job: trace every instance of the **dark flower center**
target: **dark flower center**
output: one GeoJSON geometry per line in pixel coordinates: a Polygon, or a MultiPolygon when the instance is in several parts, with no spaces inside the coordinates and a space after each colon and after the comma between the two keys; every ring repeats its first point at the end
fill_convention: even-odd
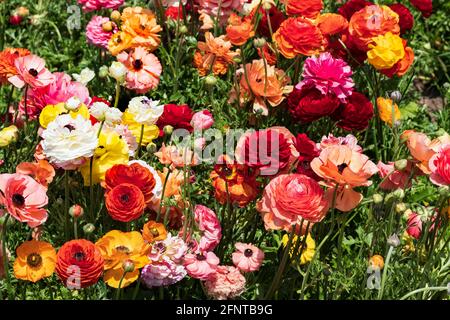
{"type": "Polygon", "coordinates": [[[115,249],[120,252],[124,253],[128,253],[127,254],[130,252],[129,248],[128,248],[125,246],[120,245],[122,246],[117,246],[115,249]]]}
{"type": "Polygon", "coordinates": [[[85,254],[82,252],[77,252],[74,254],[74,258],[78,261],[81,261],[85,259],[85,254]]]}
{"type": "Polygon", "coordinates": [[[17,194],[13,194],[12,198],[12,202],[13,200],[14,205],[19,206],[23,206],[25,203],[25,197],[24,199],[23,195],[16,193],[17,194]]]}
{"type": "Polygon", "coordinates": [[[152,236],[156,237],[159,236],[159,232],[158,232],[157,228],[151,228],[150,231],[152,235],[152,236]]]}
{"type": "Polygon", "coordinates": [[[69,124],[68,124],[63,127],[66,128],[70,131],[70,132],[76,129],[75,128],[73,125],[69,124]]]}
{"type": "Polygon", "coordinates": [[[138,59],[136,59],[133,63],[133,65],[134,69],[139,70],[142,68],[143,64],[142,60],[138,59]]]}
{"type": "Polygon", "coordinates": [[[129,195],[127,194],[123,194],[122,196],[121,194],[121,198],[120,196],[122,202],[128,202],[129,200],[129,195]]]}
{"type": "Polygon", "coordinates": [[[206,260],[206,257],[202,254],[197,254],[196,258],[198,261],[202,261],[206,260]]]}
{"type": "Polygon", "coordinates": [[[36,69],[32,68],[29,70],[29,74],[33,76],[34,77],[36,77],[38,75],[38,71],[36,69]]]}
{"type": "Polygon", "coordinates": [[[32,267],[37,267],[41,266],[42,262],[42,258],[40,254],[36,253],[33,253],[27,256],[27,264],[32,267]]]}
{"type": "Polygon", "coordinates": [[[248,258],[252,256],[253,255],[253,251],[250,249],[246,249],[244,252],[244,256],[248,258]]]}
{"type": "Polygon", "coordinates": [[[343,163],[337,166],[338,168],[339,173],[341,173],[342,175],[343,170],[349,166],[345,163],[343,163]]]}

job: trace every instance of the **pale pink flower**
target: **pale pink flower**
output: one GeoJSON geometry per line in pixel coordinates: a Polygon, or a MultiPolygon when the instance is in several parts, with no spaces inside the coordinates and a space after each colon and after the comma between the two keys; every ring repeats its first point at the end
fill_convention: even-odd
{"type": "Polygon", "coordinates": [[[311,57],[306,59],[302,76],[303,76],[303,80],[295,88],[300,89],[306,85],[314,85],[323,95],[334,94],[341,102],[345,103],[348,96],[352,94],[354,83],[351,77],[353,75],[351,68],[344,60],[332,57],[330,53],[326,52],[317,57],[311,57]]]}
{"type": "Polygon", "coordinates": [[[431,171],[430,178],[431,182],[439,186],[443,186],[450,185],[450,143],[442,145],[436,153],[430,159],[428,165],[431,171]]]}
{"type": "Polygon", "coordinates": [[[198,225],[199,229],[202,233],[202,237],[198,246],[200,250],[205,251],[212,251],[219,243],[222,236],[220,223],[215,213],[210,209],[205,206],[201,205],[195,205],[194,212],[195,220],[198,225]]]}
{"type": "Polygon", "coordinates": [[[118,29],[115,23],[112,23],[113,29],[110,31],[106,31],[103,29],[103,25],[111,20],[107,17],[97,16],[93,16],[89,23],[87,24],[86,29],[86,36],[88,43],[89,43],[107,50],[108,48],[108,43],[113,34],[117,32],[118,29]]]}
{"type": "Polygon", "coordinates": [[[55,77],[49,70],[45,68],[45,60],[35,55],[27,55],[29,56],[20,57],[15,59],[15,66],[18,74],[9,78],[8,77],[8,81],[18,88],[20,89],[27,85],[28,85],[32,88],[39,88],[44,87],[48,85],[54,81],[55,77]]]}
{"type": "Polygon", "coordinates": [[[239,296],[245,291],[245,287],[246,281],[244,276],[240,273],[238,269],[232,266],[219,266],[217,270],[213,276],[205,282],[205,287],[207,291],[208,295],[215,299],[222,300],[231,299],[239,296]]]}
{"type": "Polygon", "coordinates": [[[161,261],[167,258],[177,263],[180,263],[188,248],[186,244],[183,239],[179,236],[173,236],[168,232],[166,239],[162,240],[163,241],[158,241],[153,244],[149,253],[149,257],[151,261],[161,261]]]}
{"type": "Polygon", "coordinates": [[[329,136],[323,136],[320,143],[316,144],[320,151],[321,150],[325,149],[328,147],[338,145],[345,145],[349,147],[354,151],[360,153],[362,153],[363,150],[361,146],[359,146],[356,137],[350,134],[344,137],[334,137],[333,133],[328,135],[329,136]]]}
{"type": "Polygon", "coordinates": [[[187,273],[185,267],[176,263],[169,259],[164,259],[164,260],[152,263],[147,265],[142,269],[141,274],[141,279],[147,287],[158,287],[171,285],[180,281],[185,277],[187,273]]]}
{"type": "Polygon", "coordinates": [[[241,12],[243,6],[246,1],[244,0],[199,0],[199,12],[204,13],[208,15],[213,19],[219,15],[219,22],[221,25],[225,25],[229,17],[233,11],[241,12]]]}
{"type": "Polygon", "coordinates": [[[220,262],[219,258],[212,252],[200,252],[196,254],[194,253],[190,253],[185,256],[184,261],[184,265],[186,269],[189,276],[196,279],[205,280],[209,279],[213,275],[214,275],[218,266],[220,262]]]}
{"type": "Polygon", "coordinates": [[[211,127],[214,123],[214,119],[210,111],[206,110],[201,110],[203,111],[196,112],[193,116],[191,121],[191,125],[194,129],[199,130],[205,130],[211,127]]]}
{"type": "Polygon", "coordinates": [[[0,204],[6,207],[7,212],[18,221],[27,223],[29,227],[33,228],[39,226],[47,220],[47,210],[43,208],[48,202],[48,198],[46,194],[47,189],[31,177],[20,173],[13,174],[0,174],[0,204]]]}
{"type": "Polygon", "coordinates": [[[377,165],[379,170],[379,174],[382,179],[386,179],[379,185],[380,189],[387,190],[404,189],[411,186],[412,180],[410,179],[413,166],[412,162],[408,161],[406,168],[402,170],[395,169],[394,162],[390,162],[387,164],[382,163],[384,162],[379,161],[377,165]]]}
{"type": "Polygon", "coordinates": [[[412,237],[416,239],[419,239],[421,235],[422,231],[422,221],[420,217],[421,216],[414,212],[411,212],[408,217],[407,224],[407,228],[406,230],[408,234],[412,237]]]}
{"type": "Polygon", "coordinates": [[[262,250],[251,244],[247,244],[238,242],[235,246],[237,250],[232,255],[232,260],[234,265],[240,270],[244,272],[250,272],[257,271],[260,267],[264,259],[264,253],[262,250]]]}
{"type": "Polygon", "coordinates": [[[103,9],[118,9],[124,2],[124,0],[78,0],[77,2],[82,5],[83,10],[86,12],[103,9]]]}
{"type": "Polygon", "coordinates": [[[126,87],[129,89],[134,90],[138,93],[145,93],[150,90],[156,88],[159,83],[160,78],[159,78],[162,71],[162,67],[158,59],[154,54],[150,53],[143,47],[138,47],[129,53],[123,52],[117,56],[118,61],[122,63],[127,67],[128,71],[126,75],[126,87]]]}

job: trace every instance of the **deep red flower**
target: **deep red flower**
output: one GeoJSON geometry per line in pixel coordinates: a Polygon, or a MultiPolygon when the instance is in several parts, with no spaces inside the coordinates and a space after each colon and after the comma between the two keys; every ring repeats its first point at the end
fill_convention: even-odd
{"type": "Polygon", "coordinates": [[[432,0],[410,0],[411,5],[413,6],[420,11],[421,11],[422,15],[426,18],[430,17],[432,13],[433,9],[433,5],[432,0]]]}
{"type": "Polygon", "coordinates": [[[165,16],[174,20],[184,19],[183,18],[183,13],[179,6],[169,6],[165,11],[165,16]]]}
{"type": "Polygon", "coordinates": [[[22,21],[22,17],[18,15],[12,15],[11,17],[10,15],[9,21],[11,25],[19,25],[22,21]]]}
{"type": "Polygon", "coordinates": [[[269,9],[267,15],[265,9],[261,7],[259,10],[261,17],[260,21],[258,25],[257,31],[260,35],[271,38],[271,35],[269,25],[269,20],[267,17],[268,14],[270,19],[270,24],[272,32],[273,34],[278,29],[281,24],[286,18],[282,12],[274,6],[272,6],[270,10],[269,9]]]}
{"type": "Polygon", "coordinates": [[[414,24],[414,18],[409,9],[405,6],[399,3],[394,4],[388,6],[399,15],[399,20],[400,30],[401,34],[405,33],[413,28],[414,24]]]}
{"type": "Polygon", "coordinates": [[[125,183],[117,186],[107,193],[105,202],[109,215],[115,220],[123,222],[127,222],[135,220],[139,218],[143,214],[145,206],[145,201],[144,196],[140,189],[136,185],[132,184],[125,183]]]}
{"type": "Polygon", "coordinates": [[[185,104],[185,105],[168,104],[164,106],[164,111],[160,118],[158,119],[157,124],[161,132],[161,135],[163,135],[162,129],[167,125],[171,126],[175,129],[185,129],[191,132],[193,129],[190,123],[194,113],[189,106],[185,104]]]}
{"type": "Polygon", "coordinates": [[[316,143],[310,139],[309,138],[306,134],[302,133],[297,135],[295,142],[295,146],[298,151],[300,152],[299,161],[307,161],[309,162],[316,157],[320,155],[320,151],[317,147],[316,143]]]}
{"type": "Polygon", "coordinates": [[[348,99],[347,103],[340,106],[332,116],[333,119],[337,120],[337,126],[346,130],[350,131],[354,130],[359,131],[366,129],[368,126],[370,121],[374,115],[373,106],[369,99],[363,94],[354,91],[348,99]]]}
{"type": "Polygon", "coordinates": [[[339,99],[333,95],[323,95],[319,90],[312,86],[306,86],[299,90],[295,88],[293,92],[287,97],[288,108],[291,115],[294,120],[304,122],[311,122],[325,116],[331,115],[339,106],[339,99]]]}
{"type": "Polygon", "coordinates": [[[356,12],[362,9],[367,6],[371,5],[374,3],[368,1],[362,0],[349,0],[339,8],[338,9],[338,13],[345,17],[348,20],[350,20],[351,16],[356,12]]]}

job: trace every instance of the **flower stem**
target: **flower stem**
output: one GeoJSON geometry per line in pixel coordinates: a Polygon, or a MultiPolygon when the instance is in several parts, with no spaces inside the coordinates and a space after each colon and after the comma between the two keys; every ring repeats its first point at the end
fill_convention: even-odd
{"type": "Polygon", "coordinates": [[[115,300],[119,300],[120,296],[122,283],[124,278],[127,273],[125,270],[124,272],[119,282],[119,283],[118,287],[116,291],[115,300]]]}
{"type": "Polygon", "coordinates": [[[144,124],[141,125],[140,137],[138,147],[138,157],[142,156],[141,155],[141,148],[143,139],[144,131],[144,124]]]}
{"type": "Polygon", "coordinates": [[[119,100],[120,94],[120,82],[118,81],[116,82],[115,93],[115,97],[114,108],[117,108],[119,100]]]}
{"type": "Polygon", "coordinates": [[[167,175],[166,175],[162,190],[161,195],[160,203],[157,214],[156,221],[157,222],[159,222],[161,217],[161,213],[163,201],[164,199],[164,195],[168,181],[169,177],[171,173],[171,169],[169,167],[168,171],[167,175]]]}
{"type": "Polygon", "coordinates": [[[70,236],[70,229],[69,231],[70,225],[69,205],[69,174],[67,170],[66,170],[64,174],[64,205],[65,225],[65,235],[67,240],[69,240],[70,236]]]}
{"type": "Polygon", "coordinates": [[[2,245],[3,263],[5,275],[6,285],[7,286],[8,298],[10,300],[12,300],[11,287],[9,271],[8,256],[6,250],[6,244],[7,240],[6,236],[7,232],[7,223],[9,219],[10,215],[8,213],[5,218],[3,223],[2,238],[2,245]]]}
{"type": "Polygon", "coordinates": [[[380,290],[378,294],[378,300],[381,300],[383,296],[384,289],[387,275],[387,271],[389,266],[390,261],[394,248],[393,246],[390,246],[389,249],[387,256],[386,261],[383,272],[381,281],[381,285],[380,290]]]}

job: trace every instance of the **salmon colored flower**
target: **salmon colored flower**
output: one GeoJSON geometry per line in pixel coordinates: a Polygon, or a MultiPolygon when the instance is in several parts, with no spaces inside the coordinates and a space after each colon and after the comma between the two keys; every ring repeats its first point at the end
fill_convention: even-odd
{"type": "Polygon", "coordinates": [[[7,48],[0,52],[0,85],[8,83],[8,78],[17,75],[17,71],[16,69],[15,62],[16,58],[25,56],[30,55],[31,52],[29,50],[21,48],[7,48]]]}
{"type": "Polygon", "coordinates": [[[133,39],[131,35],[125,32],[119,31],[114,34],[111,37],[108,43],[108,49],[113,56],[117,56],[120,53],[127,49],[131,48],[133,39]]]}
{"type": "Polygon", "coordinates": [[[282,22],[280,26],[273,35],[272,39],[276,43],[279,50],[285,58],[291,59],[300,54],[307,56],[311,56],[319,52],[323,48],[324,42],[323,36],[318,27],[312,22],[302,17],[298,17],[294,18],[289,18],[282,22]]]}
{"type": "Polygon", "coordinates": [[[73,289],[85,288],[97,283],[103,272],[104,264],[105,262],[98,248],[90,241],[83,239],[67,241],[59,250],[57,256],[57,260],[56,271],[60,279],[66,287],[73,289]]]}
{"type": "Polygon", "coordinates": [[[392,34],[391,32],[387,32],[386,34],[377,36],[372,39],[374,44],[369,44],[369,49],[370,49],[367,53],[369,63],[379,70],[388,69],[392,67],[405,56],[405,52],[402,39],[397,35],[392,34]]]}
{"type": "Polygon", "coordinates": [[[170,165],[174,167],[179,168],[186,166],[184,165],[194,166],[199,164],[199,160],[198,155],[193,152],[193,151],[186,147],[178,147],[174,145],[167,146],[163,143],[159,151],[154,153],[155,156],[158,157],[160,162],[165,165],[170,165]]]}
{"type": "Polygon", "coordinates": [[[14,64],[18,74],[8,78],[8,81],[21,90],[26,84],[33,88],[39,88],[47,86],[55,80],[55,76],[47,69],[45,67],[45,61],[41,58],[35,55],[27,55],[29,56],[20,57],[16,58],[14,64]]]}
{"type": "Polygon", "coordinates": [[[18,221],[27,223],[29,227],[34,228],[44,223],[47,219],[47,210],[43,208],[48,202],[48,198],[46,194],[47,189],[42,185],[29,176],[18,173],[13,174],[0,174],[0,204],[5,206],[7,212],[18,221]]]}
{"type": "Polygon", "coordinates": [[[269,184],[265,187],[262,198],[257,204],[256,208],[260,213],[264,221],[266,230],[283,230],[290,231],[293,226],[303,228],[302,221],[313,224],[321,221],[325,216],[329,206],[328,202],[324,197],[324,192],[316,181],[306,175],[298,174],[284,174],[278,176],[269,182],[269,184]]]}
{"type": "Polygon", "coordinates": [[[153,220],[150,221],[144,224],[142,232],[142,235],[145,241],[149,242],[147,243],[152,243],[156,241],[162,241],[166,239],[168,233],[166,229],[162,223],[159,223],[153,220]]]}
{"type": "Polygon", "coordinates": [[[212,252],[200,252],[196,254],[191,253],[186,254],[184,258],[184,265],[186,269],[188,275],[193,278],[201,280],[207,280],[213,276],[216,271],[218,266],[220,262],[219,258],[212,252]]]}
{"type": "Polygon", "coordinates": [[[218,266],[215,273],[211,277],[205,281],[205,287],[207,295],[217,300],[222,300],[233,299],[241,295],[245,291],[246,279],[241,273],[238,268],[231,266],[218,266]]]}
{"type": "Polygon", "coordinates": [[[106,271],[103,278],[108,285],[114,288],[119,288],[119,284],[122,279],[121,288],[125,288],[138,279],[140,269],[150,262],[147,256],[150,248],[145,242],[141,234],[135,231],[129,232],[123,232],[116,230],[112,230],[107,233],[99,240],[95,244],[100,251],[105,261],[104,269],[106,271]],[[132,263],[134,266],[134,270],[129,272],[124,271],[124,263],[132,263]]]}
{"type": "Polygon", "coordinates": [[[162,31],[161,26],[157,24],[155,14],[150,10],[139,7],[129,7],[124,9],[121,16],[122,22],[121,30],[131,36],[131,46],[135,48],[138,47],[143,47],[152,52],[159,46],[161,40],[158,33],[162,31]]]}
{"type": "Polygon", "coordinates": [[[108,213],[115,221],[128,222],[138,219],[144,212],[145,206],[145,199],[143,193],[136,185],[128,183],[122,183],[113,188],[105,194],[105,202],[108,213]]]}
{"type": "Polygon", "coordinates": [[[285,74],[283,70],[277,68],[266,64],[262,59],[259,60],[254,60],[237,70],[237,76],[239,80],[239,97],[237,97],[236,87],[231,92],[231,96],[229,101],[232,102],[239,98],[240,103],[243,104],[253,100],[253,112],[259,112],[263,115],[268,115],[269,110],[268,107],[269,105],[273,107],[279,106],[285,98],[284,94],[290,93],[292,90],[292,86],[289,86],[290,78],[285,74]]]}
{"type": "Polygon", "coordinates": [[[373,43],[373,38],[390,32],[394,35],[399,35],[400,31],[399,20],[398,14],[388,7],[384,5],[381,6],[377,5],[370,5],[353,14],[349,22],[349,33],[357,47],[361,50],[366,51],[369,49],[369,44],[373,43]]]}
{"type": "Polygon", "coordinates": [[[383,179],[379,186],[380,189],[385,190],[406,189],[411,187],[413,175],[413,163],[410,161],[408,161],[406,167],[402,170],[395,169],[394,162],[390,162],[387,164],[385,164],[380,161],[377,165],[379,172],[380,177],[383,179]]]}
{"type": "Polygon", "coordinates": [[[380,119],[384,122],[392,126],[393,122],[395,123],[401,119],[401,113],[399,109],[397,104],[392,101],[391,99],[387,99],[382,97],[378,97],[377,100],[377,105],[380,119]]]}
{"type": "Polygon", "coordinates": [[[55,171],[53,167],[49,163],[48,161],[44,160],[40,160],[36,162],[23,162],[19,164],[16,168],[16,173],[18,173],[26,175],[30,175],[34,177],[36,181],[46,187],[52,182],[55,175],[55,171]]]}
{"type": "Polygon", "coordinates": [[[52,275],[56,266],[56,251],[49,242],[31,240],[33,241],[27,241],[23,243],[16,249],[17,257],[14,262],[14,276],[18,279],[34,282],[36,282],[44,278],[52,275]]]}
{"type": "Polygon", "coordinates": [[[199,229],[201,233],[201,238],[198,244],[198,249],[202,251],[213,251],[219,243],[221,239],[222,235],[222,230],[219,219],[214,211],[205,206],[201,205],[196,205],[194,208],[194,219],[197,224],[199,229]]]}
{"type": "Polygon", "coordinates": [[[316,18],[324,7],[323,0],[283,0],[286,8],[286,13],[290,16],[295,15],[299,15],[308,18],[312,19],[316,18]]]}
{"type": "Polygon", "coordinates": [[[228,24],[226,30],[227,37],[233,45],[238,46],[245,44],[248,40],[254,36],[254,27],[251,21],[248,17],[243,19],[243,18],[232,12],[228,20],[228,24]]]}
{"type": "Polygon", "coordinates": [[[429,163],[429,167],[431,171],[430,178],[431,182],[439,186],[443,186],[450,185],[450,143],[447,143],[439,148],[438,152],[430,158],[429,163]]]}
{"type": "Polygon", "coordinates": [[[244,272],[251,272],[259,270],[260,267],[264,259],[264,253],[262,250],[251,244],[247,244],[239,242],[235,244],[236,251],[232,255],[232,260],[234,265],[240,270],[244,272]]]}

